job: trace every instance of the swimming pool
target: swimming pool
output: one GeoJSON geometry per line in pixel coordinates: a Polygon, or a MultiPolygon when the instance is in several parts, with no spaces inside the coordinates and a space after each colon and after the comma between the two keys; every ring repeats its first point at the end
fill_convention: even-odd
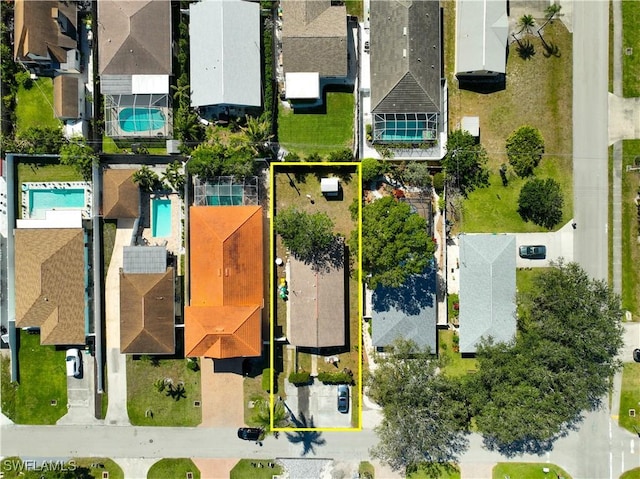
{"type": "Polygon", "coordinates": [[[45,217],[45,211],[55,209],[81,209],[85,208],[85,189],[74,189],[53,188],[49,189],[28,189],[29,201],[29,218],[41,219],[45,217]]]}
{"type": "Polygon", "coordinates": [[[163,199],[152,199],[152,237],[167,237],[171,235],[171,200],[163,199]]]}
{"type": "Polygon", "coordinates": [[[118,115],[120,128],[125,132],[130,133],[147,132],[164,128],[166,120],[165,116],[159,108],[135,108],[129,107],[121,109],[118,115]]]}

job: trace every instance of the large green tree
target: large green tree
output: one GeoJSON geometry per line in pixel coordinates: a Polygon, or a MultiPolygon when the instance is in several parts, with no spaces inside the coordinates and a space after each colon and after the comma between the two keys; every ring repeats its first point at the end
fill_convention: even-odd
{"type": "Polygon", "coordinates": [[[468,416],[461,403],[455,397],[459,389],[455,380],[450,380],[438,373],[439,361],[427,350],[420,349],[411,341],[399,340],[394,344],[390,355],[377,359],[378,365],[367,381],[369,397],[383,407],[383,421],[375,429],[380,441],[371,451],[373,456],[390,465],[393,469],[410,470],[419,464],[427,463],[435,477],[439,477],[438,468],[447,463],[456,462],[459,456],[467,447],[468,416]]]}
{"type": "Polygon", "coordinates": [[[447,142],[447,153],[442,161],[442,165],[444,166],[448,183],[448,187],[454,188],[465,196],[476,188],[487,186],[488,184],[489,173],[487,167],[488,157],[486,151],[468,131],[457,130],[450,133],[447,142]]]}
{"type": "Polygon", "coordinates": [[[251,176],[255,173],[256,163],[254,160],[254,153],[250,146],[245,143],[239,142],[234,142],[226,145],[216,140],[210,142],[201,144],[193,150],[190,161],[186,164],[190,174],[197,175],[203,179],[211,179],[217,176],[233,176],[237,178],[251,176]]]}
{"type": "Polygon", "coordinates": [[[535,178],[528,181],[522,188],[519,196],[518,205],[518,212],[525,221],[531,221],[540,226],[551,229],[562,221],[562,210],[564,203],[563,194],[559,183],[551,178],[543,180],[535,178]]]}
{"type": "Polygon", "coordinates": [[[91,180],[92,176],[92,167],[98,163],[98,157],[90,146],[87,145],[85,139],[81,137],[77,138],[74,138],[67,143],[61,146],[60,151],[60,162],[63,164],[72,166],[81,174],[85,181],[91,180]]]}
{"type": "Polygon", "coordinates": [[[387,163],[381,161],[374,158],[364,158],[361,162],[361,168],[362,182],[366,185],[388,171],[387,163]]]}
{"type": "Polygon", "coordinates": [[[309,214],[294,207],[290,207],[277,212],[274,218],[274,229],[282,238],[284,244],[291,252],[295,256],[304,261],[315,261],[324,256],[325,252],[335,243],[335,237],[333,230],[334,226],[333,222],[326,213],[317,213],[309,214]]]}
{"type": "Polygon", "coordinates": [[[537,453],[550,449],[554,441],[581,421],[581,413],[598,407],[608,392],[611,378],[619,367],[616,356],[622,345],[622,311],[619,298],[604,281],[593,280],[575,263],[560,263],[535,277],[531,291],[519,294],[519,335],[513,344],[482,344],[477,353],[479,371],[470,377],[466,385],[466,395],[477,426],[488,446],[506,453],[537,453]]]}
{"type": "Polygon", "coordinates": [[[362,210],[362,263],[367,283],[370,287],[375,289],[378,284],[396,287],[402,285],[409,276],[422,273],[432,257],[436,247],[427,233],[427,227],[426,220],[417,214],[413,213],[407,203],[399,202],[391,197],[384,197],[365,206],[362,210]]]}
{"type": "Polygon", "coordinates": [[[530,126],[525,125],[517,129],[507,138],[506,145],[506,150],[509,161],[517,175],[523,178],[533,175],[534,168],[538,166],[544,152],[544,140],[539,130],[530,126]]]}
{"type": "Polygon", "coordinates": [[[32,154],[59,154],[63,145],[67,143],[61,128],[57,127],[44,127],[36,126],[27,128],[19,132],[16,136],[15,141],[15,145],[19,153],[32,154]]]}

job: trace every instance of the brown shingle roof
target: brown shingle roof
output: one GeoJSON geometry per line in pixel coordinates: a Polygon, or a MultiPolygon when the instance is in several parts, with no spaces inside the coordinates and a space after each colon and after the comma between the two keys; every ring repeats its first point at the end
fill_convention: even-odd
{"type": "Polygon", "coordinates": [[[15,229],[15,244],[16,282],[15,286],[16,306],[16,327],[41,327],[41,344],[83,344],[85,340],[84,313],[85,308],[84,281],[85,268],[84,257],[84,237],[82,229],[15,229]]]}
{"type": "Polygon", "coordinates": [[[78,101],[78,78],[70,75],[59,75],[54,78],[53,83],[54,111],[57,118],[64,119],[77,119],[79,116],[78,101]]]}
{"type": "Polygon", "coordinates": [[[139,211],[140,195],[139,188],[133,181],[133,175],[136,170],[130,169],[107,169],[103,171],[103,198],[102,205],[103,215],[105,219],[131,218],[135,218],[139,216],[139,211]]]}
{"type": "Polygon", "coordinates": [[[282,34],[283,66],[285,73],[294,72],[319,72],[320,76],[334,76],[339,77],[346,76],[348,71],[347,52],[347,32],[346,9],[345,5],[337,6],[331,6],[330,0],[284,0],[282,4],[283,14],[283,30],[282,34]]]}
{"type": "Polygon", "coordinates": [[[165,74],[170,75],[172,71],[171,40],[171,2],[164,0],[139,0],[133,1],[111,0],[98,0],[98,11],[101,28],[99,38],[99,71],[101,75],[165,74]]]}
{"type": "Polygon", "coordinates": [[[174,325],[175,321],[174,302],[174,269],[170,267],[164,274],[120,274],[120,348],[122,353],[129,354],[173,354],[175,350],[175,342],[174,325]]]}
{"type": "Polygon", "coordinates": [[[44,57],[53,57],[59,62],[66,62],[66,51],[77,47],[76,37],[77,11],[74,3],[51,0],[15,0],[14,9],[14,56],[18,59],[26,59],[28,54],[44,57]],[[60,18],[69,20],[70,36],[64,33],[57,21],[53,16],[52,9],[56,9],[60,18]]]}
{"type": "Polygon", "coordinates": [[[263,223],[262,208],[257,206],[198,206],[190,208],[190,281],[191,291],[190,306],[185,307],[185,349],[188,356],[203,356],[219,358],[261,355],[261,312],[264,300],[263,263],[263,223]]]}
{"type": "Polygon", "coordinates": [[[296,346],[316,348],[340,346],[345,345],[345,277],[344,263],[338,267],[331,265],[316,271],[310,266],[290,256],[290,273],[289,296],[290,320],[288,338],[290,343],[296,346]]]}

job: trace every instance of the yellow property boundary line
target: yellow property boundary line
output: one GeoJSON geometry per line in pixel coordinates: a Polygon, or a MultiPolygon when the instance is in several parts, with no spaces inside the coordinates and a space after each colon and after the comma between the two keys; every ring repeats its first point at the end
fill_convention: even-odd
{"type": "MultiPolygon", "coordinates": [[[[272,431],[285,432],[309,431],[316,432],[331,432],[340,431],[353,432],[362,430],[362,405],[363,401],[362,372],[363,347],[362,336],[363,299],[362,274],[362,175],[360,162],[279,162],[270,164],[270,176],[269,180],[270,198],[269,212],[270,216],[269,232],[270,238],[269,243],[270,253],[269,251],[270,265],[269,269],[270,279],[269,283],[270,305],[270,367],[274,372],[274,345],[275,313],[274,264],[275,240],[273,223],[275,204],[275,174],[277,169],[283,167],[296,167],[308,169],[315,167],[334,167],[343,166],[355,168],[358,182],[357,188],[358,200],[358,271],[357,275],[358,299],[358,334],[357,338],[358,358],[358,410],[357,427],[343,428],[274,428],[273,421],[274,396],[274,373],[270,378],[270,426],[272,431]]],[[[345,213],[349,213],[347,206],[345,213]]]]}

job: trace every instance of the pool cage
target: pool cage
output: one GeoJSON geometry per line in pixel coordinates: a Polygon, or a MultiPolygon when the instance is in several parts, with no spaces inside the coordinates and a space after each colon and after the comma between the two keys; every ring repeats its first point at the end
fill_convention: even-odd
{"type": "Polygon", "coordinates": [[[173,115],[169,103],[170,99],[168,94],[106,94],[104,98],[105,104],[105,132],[107,136],[114,138],[162,138],[171,137],[173,132],[173,115]],[[139,121],[131,120],[131,111],[141,119],[139,121]],[[124,120],[123,115],[126,111],[128,120],[124,120]],[[161,117],[164,121],[157,121],[161,117]]]}
{"type": "Polygon", "coordinates": [[[242,178],[237,178],[230,176],[220,176],[210,180],[202,181],[197,177],[194,178],[194,206],[223,206],[246,205],[259,205],[259,197],[258,190],[259,186],[258,177],[255,176],[242,178]]]}
{"type": "Polygon", "coordinates": [[[437,140],[438,134],[438,113],[374,113],[373,138],[374,142],[433,142],[437,140]]]}

